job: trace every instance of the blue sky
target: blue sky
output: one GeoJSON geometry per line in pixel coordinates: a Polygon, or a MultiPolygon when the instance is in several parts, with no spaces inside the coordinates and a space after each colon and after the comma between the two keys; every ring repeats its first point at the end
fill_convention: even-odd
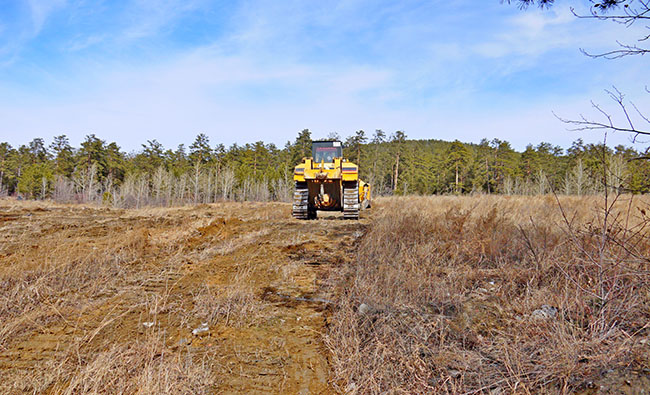
{"type": "MultiPolygon", "coordinates": [[[[49,142],[54,135],[67,134],[75,146],[90,132],[129,151],[137,149],[147,140],[156,139],[169,148],[191,143],[197,133],[206,133],[214,145],[263,141],[282,145],[307,127],[316,138],[335,132],[346,137],[361,128],[367,132],[404,130],[410,138],[432,138],[478,142],[482,137],[506,139],[517,149],[544,141],[567,147],[578,137],[590,142],[602,140],[602,133],[570,132],[552,113],[568,118],[594,114],[590,99],[615,112],[603,90],[615,85],[641,108],[650,107],[644,88],[648,74],[647,61],[639,57],[613,61],[586,58],[578,48],[596,52],[614,48],[617,40],[633,42],[645,29],[574,18],[568,7],[586,12],[586,1],[558,1],[553,10],[521,9],[496,0],[414,1],[349,0],[345,1],[224,1],[182,0],[95,1],[81,0],[22,1],[0,0],[0,139],[16,146],[41,136],[49,142]]],[[[630,145],[628,135],[613,135],[608,141],[630,145]]]]}

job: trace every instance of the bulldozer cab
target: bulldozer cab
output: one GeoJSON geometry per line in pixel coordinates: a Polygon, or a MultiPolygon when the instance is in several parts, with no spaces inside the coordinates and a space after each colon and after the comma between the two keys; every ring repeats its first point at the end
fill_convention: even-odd
{"type": "Polygon", "coordinates": [[[343,155],[342,150],[342,145],[340,141],[318,141],[312,143],[312,155],[314,163],[333,163],[335,158],[342,158],[343,155]]]}

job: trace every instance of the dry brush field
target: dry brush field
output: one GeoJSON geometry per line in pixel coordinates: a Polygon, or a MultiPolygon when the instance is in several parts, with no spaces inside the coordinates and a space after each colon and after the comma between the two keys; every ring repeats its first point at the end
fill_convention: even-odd
{"type": "Polygon", "coordinates": [[[325,215],[315,222],[290,219],[290,206],[283,203],[223,203],[180,208],[124,210],[100,207],[0,200],[0,393],[520,393],[609,392],[637,393],[650,385],[649,197],[623,196],[605,208],[603,197],[521,197],[471,196],[382,198],[357,221],[343,221],[339,215],[325,215]]]}

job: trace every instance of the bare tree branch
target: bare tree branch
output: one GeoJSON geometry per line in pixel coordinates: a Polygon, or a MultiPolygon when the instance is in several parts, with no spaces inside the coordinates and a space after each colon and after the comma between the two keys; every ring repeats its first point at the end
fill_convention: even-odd
{"type": "Polygon", "coordinates": [[[650,1],[646,0],[606,0],[596,3],[592,0],[589,0],[594,4],[590,9],[590,14],[588,15],[578,14],[572,6],[571,11],[577,18],[590,19],[609,20],[629,26],[638,20],[646,20],[650,19],[650,1]],[[611,9],[620,7],[623,9],[623,13],[615,14],[604,14],[611,9]]]}
{"type": "MultiPolygon", "coordinates": [[[[612,131],[632,134],[632,142],[636,143],[639,136],[650,136],[650,118],[641,111],[634,102],[625,100],[625,95],[614,86],[613,89],[605,91],[615,103],[625,120],[624,124],[619,125],[614,122],[611,115],[598,104],[591,102],[593,108],[602,116],[602,120],[592,120],[581,114],[578,119],[567,119],[559,116],[553,112],[554,116],[562,122],[573,126],[572,131],[601,130],[605,132],[612,131]],[[645,121],[649,126],[639,128],[636,123],[645,121]],[[631,105],[634,110],[631,114],[627,105],[631,105]]],[[[571,11],[576,18],[585,19],[594,19],[602,21],[610,21],[624,25],[628,27],[639,21],[639,23],[650,23],[650,0],[589,0],[591,6],[588,14],[580,14],[572,6],[571,11]]],[[[645,43],[650,41],[650,34],[644,34],[638,39],[638,44],[627,44],[617,40],[618,48],[613,50],[601,53],[593,53],[581,48],[580,51],[585,55],[592,58],[619,59],[628,56],[650,54],[650,48],[642,46],[639,43],[645,43]]],[[[523,9],[535,4],[541,8],[548,8],[554,4],[554,0],[501,0],[502,2],[517,3],[523,9]]],[[[647,153],[637,159],[648,159],[647,153]]],[[[650,94],[650,88],[645,85],[645,91],[650,94]]],[[[647,30],[650,26],[646,25],[647,30]]]]}
{"type": "Polygon", "coordinates": [[[635,45],[628,45],[617,41],[617,43],[621,49],[615,50],[610,51],[598,54],[593,54],[588,52],[584,49],[580,47],[580,51],[585,55],[592,58],[617,59],[627,56],[639,55],[643,55],[647,53],[650,53],[650,49],[646,48],[642,48],[635,45]]]}
{"type": "MultiPolygon", "coordinates": [[[[609,20],[629,27],[639,20],[650,20],[650,0],[638,0],[636,4],[632,1],[626,0],[613,1],[596,3],[591,7],[589,15],[578,14],[574,8],[570,8],[573,15],[581,19],[588,19],[609,20]],[[622,6],[624,12],[621,14],[606,14],[602,13],[612,8],[622,6]]],[[[584,55],[595,58],[617,59],[626,56],[639,55],[643,55],[650,52],[650,48],[646,48],[635,45],[625,44],[617,41],[620,49],[597,54],[590,53],[583,49],[579,49],[584,55]]],[[[650,37],[650,35],[646,35],[638,39],[638,42],[646,42],[650,37]]]]}
{"type": "MultiPolygon", "coordinates": [[[[554,0],[515,0],[519,5],[520,10],[521,9],[525,9],[529,7],[531,5],[537,4],[540,8],[549,7],[554,4],[554,0]]],[[[508,4],[511,4],[512,0],[505,0],[508,4]]],[[[502,4],[505,1],[501,0],[502,4]]]]}
{"type": "MultiPolygon", "coordinates": [[[[640,135],[646,135],[650,136],[650,130],[642,129],[638,128],[630,115],[625,102],[625,95],[615,87],[611,90],[605,90],[611,99],[616,103],[626,120],[627,126],[621,126],[617,125],[612,121],[612,116],[599,105],[591,101],[592,107],[598,111],[603,116],[605,120],[601,121],[590,120],[580,113],[579,120],[566,119],[553,113],[555,117],[565,124],[574,125],[575,127],[569,130],[575,131],[594,130],[616,131],[633,134],[632,142],[635,143],[640,135]]],[[[643,114],[633,102],[630,103],[639,117],[650,125],[650,118],[643,114]]]]}
{"type": "Polygon", "coordinates": [[[627,128],[614,126],[613,124],[605,124],[600,122],[587,120],[583,115],[580,115],[581,120],[572,120],[563,118],[558,116],[554,113],[557,119],[567,124],[576,125],[577,127],[568,130],[574,131],[595,130],[609,130],[621,132],[632,133],[639,135],[650,135],[650,132],[641,131],[634,129],[627,128]]]}

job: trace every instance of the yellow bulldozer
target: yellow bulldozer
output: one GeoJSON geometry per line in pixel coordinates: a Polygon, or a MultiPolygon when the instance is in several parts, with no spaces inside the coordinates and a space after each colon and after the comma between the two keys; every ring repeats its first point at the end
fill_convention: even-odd
{"type": "Polygon", "coordinates": [[[316,219],[318,210],[325,211],[343,211],[344,219],[359,219],[359,210],[371,207],[371,186],[359,179],[358,169],[357,165],[343,158],[343,144],[339,141],[331,140],[329,141],[316,141],[312,143],[312,157],[302,159],[302,163],[295,166],[294,175],[295,186],[293,208],[293,217],[299,219],[316,219]]]}

